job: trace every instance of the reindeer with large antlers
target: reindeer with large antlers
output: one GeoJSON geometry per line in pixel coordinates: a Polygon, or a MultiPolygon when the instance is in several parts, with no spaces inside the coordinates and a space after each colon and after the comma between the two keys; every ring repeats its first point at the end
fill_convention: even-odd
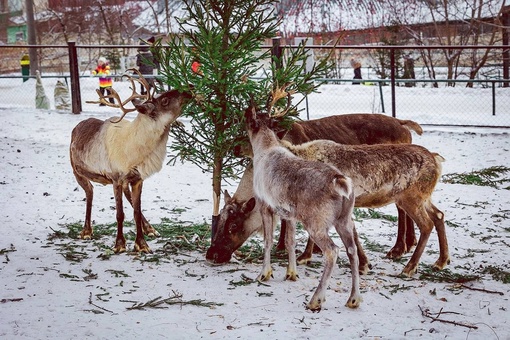
{"type": "Polygon", "coordinates": [[[192,97],[190,93],[182,93],[176,90],[169,91],[159,94],[151,94],[149,84],[137,70],[132,70],[138,74],[138,78],[127,76],[131,83],[133,93],[129,98],[123,101],[115,90],[105,97],[98,91],[100,102],[111,107],[120,108],[123,113],[120,118],[111,118],[104,121],[94,118],[90,118],[81,122],[73,129],[70,147],[70,159],[74,174],[79,185],[84,189],[86,196],[86,213],[84,227],[80,235],[81,239],[90,239],[92,235],[91,216],[93,193],[92,181],[103,185],[112,184],[116,203],[117,234],[114,249],[115,253],[126,251],[126,243],[123,233],[124,214],[122,197],[123,193],[133,208],[136,227],[136,237],[134,251],[151,253],[151,251],[143,235],[158,236],[157,232],[144,217],[141,210],[141,197],[143,181],[153,174],[161,170],[166,152],[166,146],[170,127],[180,115],[183,107],[192,97]],[[136,92],[135,81],[141,83],[147,90],[147,95],[141,95],[136,92]],[[126,114],[135,110],[139,113],[132,122],[123,119],[126,114]],[[118,103],[109,103],[108,98],[114,98],[118,103]],[[131,101],[134,107],[126,107],[131,101]]]}
{"type": "Polygon", "coordinates": [[[325,266],[319,285],[307,306],[310,310],[320,310],[324,301],[327,285],[338,256],[338,248],[334,243],[328,233],[330,226],[335,227],[346,249],[350,261],[352,276],[351,293],[346,305],[351,308],[357,308],[361,301],[359,286],[359,261],[357,251],[354,223],[351,216],[354,208],[354,194],[351,181],[335,168],[324,163],[304,160],[294,155],[282,145],[273,130],[272,107],[280,99],[288,95],[288,106],[283,110],[275,110],[277,115],[284,115],[290,107],[290,95],[285,93],[286,85],[273,91],[266,113],[259,112],[253,104],[245,112],[247,131],[253,151],[253,184],[255,196],[260,205],[264,232],[264,261],[261,273],[257,279],[261,281],[267,280],[273,275],[270,261],[273,238],[275,212],[288,221],[287,227],[286,244],[288,255],[288,263],[286,279],[295,281],[297,277],[295,246],[295,229],[296,221],[301,221],[306,229],[323,252],[325,266]]]}

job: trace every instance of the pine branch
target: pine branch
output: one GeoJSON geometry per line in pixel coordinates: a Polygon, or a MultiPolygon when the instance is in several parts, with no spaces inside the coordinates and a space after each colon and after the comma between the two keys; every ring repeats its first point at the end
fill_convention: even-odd
{"type": "Polygon", "coordinates": [[[204,302],[204,300],[200,299],[189,300],[187,301],[182,300],[182,294],[174,291],[173,292],[174,295],[163,300],[161,296],[144,303],[134,303],[132,307],[127,307],[128,310],[144,310],[148,308],[169,308],[162,304],[171,305],[192,305],[196,306],[214,308],[214,306],[222,306],[224,303],[204,302]]]}

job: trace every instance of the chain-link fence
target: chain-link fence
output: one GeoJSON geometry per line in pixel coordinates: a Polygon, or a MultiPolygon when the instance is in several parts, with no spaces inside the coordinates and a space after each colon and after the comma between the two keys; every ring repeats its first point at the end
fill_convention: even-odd
{"type": "MultiPolygon", "coordinates": [[[[324,76],[324,83],[319,89],[319,93],[310,94],[299,104],[302,119],[348,113],[383,113],[405,119],[411,119],[424,124],[510,127],[510,80],[505,78],[504,53],[508,51],[508,46],[447,47],[397,46],[360,47],[352,46],[333,47],[310,46],[310,60],[318,60],[333,51],[330,72],[324,76]],[[360,66],[357,79],[353,79],[357,72],[355,66],[360,66]]],[[[76,61],[73,61],[73,50],[71,46],[0,46],[2,61],[0,65],[0,108],[35,108],[36,86],[35,76],[30,74],[26,62],[27,56],[35,56],[37,68],[42,74],[41,82],[49,99],[51,109],[55,108],[54,95],[57,79],[67,85],[74,100],[79,97],[80,111],[93,111],[98,109],[97,104],[88,103],[97,100],[98,79],[92,75],[99,57],[105,57],[109,62],[114,81],[113,86],[121,91],[129,91],[129,84],[120,77],[127,68],[137,67],[136,60],[140,46],[75,46],[76,61]],[[76,73],[77,83],[72,87],[73,69],[76,73]]],[[[284,51],[289,47],[282,46],[284,51]]]]}

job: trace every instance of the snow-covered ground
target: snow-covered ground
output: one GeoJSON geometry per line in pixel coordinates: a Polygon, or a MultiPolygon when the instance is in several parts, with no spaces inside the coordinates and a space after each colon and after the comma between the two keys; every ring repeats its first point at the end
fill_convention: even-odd
{"type": "MultiPolygon", "coordinates": [[[[28,99],[25,105],[15,108],[0,104],[0,175],[2,236],[0,240],[0,339],[110,339],[114,338],[209,339],[259,338],[276,339],[413,339],[509,339],[510,285],[494,278],[489,272],[492,267],[510,273],[510,189],[439,183],[433,197],[437,206],[445,212],[452,263],[446,268],[454,274],[479,275],[479,279],[464,283],[436,282],[420,276],[438,257],[437,233],[433,232],[421,260],[419,272],[412,280],[397,277],[409,256],[402,262],[393,262],[383,257],[395,240],[396,228],[394,223],[378,219],[363,219],[356,223],[360,234],[369,241],[383,246],[383,251],[367,250],[374,269],[361,279],[363,303],[356,311],[345,307],[350,285],[350,271],[343,267],[336,268],[330,281],[326,301],[320,314],[307,311],[304,306],[318,283],[322,267],[298,267],[299,278],[297,282],[284,281],[285,267],[274,265],[274,278],[265,285],[235,285],[246,277],[255,279],[261,268],[261,263],[244,264],[238,260],[219,268],[206,265],[204,253],[196,251],[181,253],[162,263],[141,262],[136,255],[128,253],[107,258],[97,258],[107,252],[94,242],[77,240],[72,241],[84,258],[81,262],[69,261],[61,247],[65,240],[47,240],[56,231],[68,232],[67,224],[83,222],[85,210],[84,194],[75,181],[69,161],[68,150],[71,130],[79,121],[91,117],[105,118],[119,114],[113,109],[85,103],[94,99],[95,79],[91,79],[89,87],[82,85],[84,112],[79,115],[29,108],[34,99],[33,83],[0,88],[0,94],[23,95],[28,99]],[[167,308],[127,309],[135,303],[144,303],[156,298],[169,299],[177,293],[186,301],[197,299],[214,304],[210,307],[190,305],[159,305],[167,308]],[[434,321],[423,314],[427,314],[453,323],[434,321]]],[[[184,224],[210,222],[212,200],[210,174],[205,174],[189,163],[168,166],[145,182],[142,205],[147,219],[156,224],[165,219],[184,224]]],[[[423,136],[414,136],[414,142],[441,154],[445,159],[443,174],[480,170],[490,166],[510,166],[510,139],[508,130],[500,129],[425,127],[423,136]]],[[[370,108],[369,97],[355,97],[356,93],[370,87],[343,87],[336,93],[332,87],[324,87],[322,100],[334,106],[335,111],[317,110],[311,118],[342,112],[343,100],[356,101],[370,108]]],[[[111,186],[96,185],[93,214],[94,224],[108,224],[116,221],[111,186]]],[[[438,105],[432,97],[421,97],[412,89],[403,89],[425,105],[438,105]]],[[[469,109],[472,103],[466,100],[458,102],[459,112],[469,109]]],[[[443,110],[437,114],[457,120],[459,114],[443,110]]],[[[162,244],[153,239],[148,243],[154,251],[162,249],[162,244]]],[[[396,216],[394,205],[379,210],[396,216]]],[[[430,116],[411,116],[424,124],[430,116]]],[[[232,193],[237,185],[233,183],[224,187],[232,193]]],[[[131,220],[131,209],[126,208],[126,217],[131,220]]],[[[104,243],[114,245],[113,236],[104,243]]],[[[298,244],[303,247],[304,235],[298,244]]],[[[476,103],[476,92],[471,95],[476,103]]]]}

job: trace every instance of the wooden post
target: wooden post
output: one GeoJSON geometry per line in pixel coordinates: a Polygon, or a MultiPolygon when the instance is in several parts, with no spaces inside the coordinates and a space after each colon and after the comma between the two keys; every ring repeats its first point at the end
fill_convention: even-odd
{"type": "Polygon", "coordinates": [[[80,84],[79,80],[78,59],[77,55],[76,42],[68,42],[70,73],[71,87],[72,109],[73,114],[80,114],[82,110],[81,97],[80,84]]]}

